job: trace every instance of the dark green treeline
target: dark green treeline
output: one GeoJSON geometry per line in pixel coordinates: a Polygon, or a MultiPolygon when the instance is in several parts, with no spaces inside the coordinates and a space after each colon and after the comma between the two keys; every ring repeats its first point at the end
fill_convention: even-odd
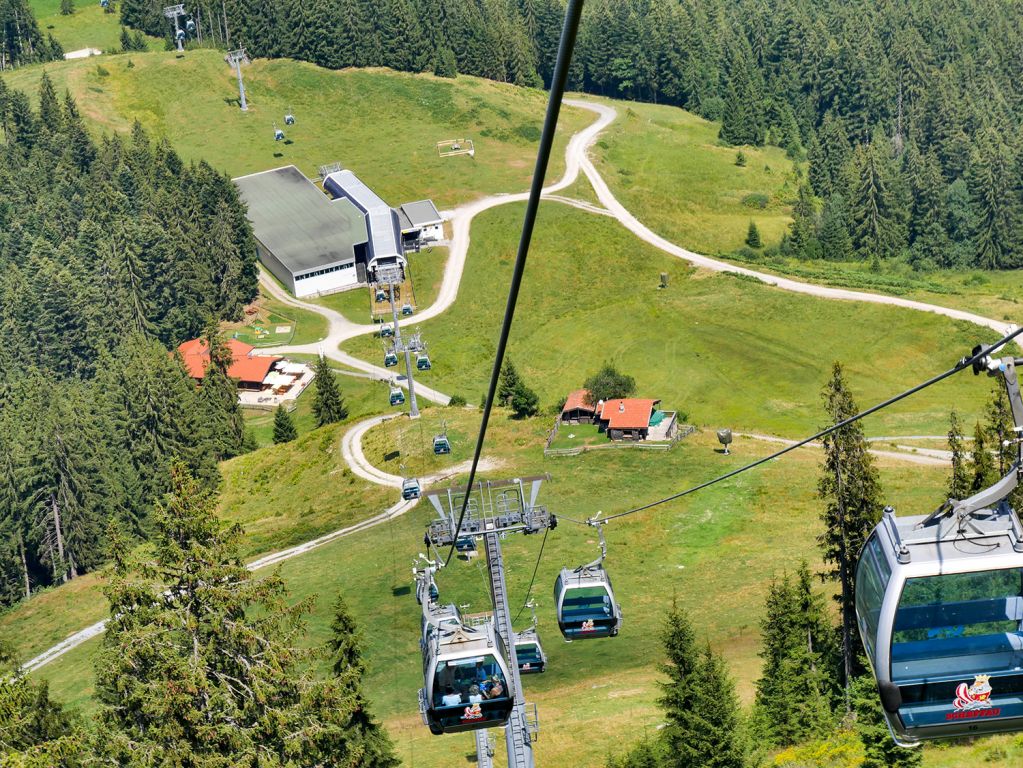
{"type": "Polygon", "coordinates": [[[204,164],[185,166],[167,144],[154,144],[138,126],[129,137],[89,138],[73,100],[59,97],[44,76],[37,111],[24,94],[0,87],[0,288],[0,606],[10,604],[40,587],[74,578],[103,560],[105,534],[110,523],[144,537],[152,504],[169,489],[169,465],[177,458],[208,481],[217,480],[216,458],[231,454],[212,426],[226,421],[215,398],[202,398],[171,350],[177,342],[199,335],[209,323],[237,316],[256,291],[255,249],[250,228],[230,180],[204,164]]]}
{"type": "Polygon", "coordinates": [[[59,43],[50,35],[43,37],[27,0],[0,0],[0,72],[25,64],[62,59],[65,53],[59,43]]]}
{"type": "MultiPolygon", "coordinates": [[[[722,123],[721,139],[731,144],[778,144],[796,158],[809,160],[809,177],[797,228],[783,250],[806,258],[903,260],[921,268],[1015,268],[1023,265],[1023,200],[1019,185],[1023,148],[1017,128],[1023,118],[1023,23],[1015,5],[997,0],[873,0],[863,3],[820,0],[588,0],[577,46],[570,87],[604,95],[677,105],[722,123]]],[[[191,9],[205,43],[246,47],[252,56],[301,58],[330,68],[380,66],[452,76],[458,72],[529,86],[550,81],[565,0],[282,0],[275,2],[198,0],[191,9]]],[[[123,0],[121,17],[126,24],[165,37],[170,29],[157,0],[123,0]]]]}

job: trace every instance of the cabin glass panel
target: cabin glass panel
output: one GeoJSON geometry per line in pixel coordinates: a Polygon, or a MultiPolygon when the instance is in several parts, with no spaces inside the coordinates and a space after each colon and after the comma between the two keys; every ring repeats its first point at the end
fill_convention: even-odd
{"type": "Polygon", "coordinates": [[[1023,567],[908,579],[900,597],[893,628],[891,662],[892,681],[899,686],[903,705],[898,712],[906,726],[926,726],[969,717],[1020,717],[1023,710],[1023,567]]]}
{"type": "Polygon", "coordinates": [[[876,536],[872,536],[866,544],[858,566],[856,582],[856,611],[860,624],[860,631],[865,643],[867,652],[871,658],[875,658],[876,641],[882,606],[886,587],[891,575],[891,570],[880,543],[876,536]]]}
{"type": "MultiPolygon", "coordinates": [[[[463,715],[461,710],[469,705],[495,701],[508,698],[507,681],[493,653],[488,653],[483,656],[437,662],[437,677],[434,686],[434,706],[439,710],[454,709],[457,716],[463,715]]],[[[457,721],[449,725],[465,724],[461,717],[455,717],[457,721]]]]}

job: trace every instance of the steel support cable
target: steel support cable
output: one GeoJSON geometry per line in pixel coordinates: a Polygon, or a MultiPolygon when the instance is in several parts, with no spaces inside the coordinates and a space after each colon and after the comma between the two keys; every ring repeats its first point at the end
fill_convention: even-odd
{"type": "Polygon", "coordinates": [[[541,544],[530,582],[527,588],[526,595],[523,603],[513,620],[513,623],[517,621],[519,617],[527,606],[531,595],[531,591],[534,585],[538,570],[542,557],[545,545],[550,528],[548,526],[544,531],[544,535],[541,544]]]}
{"type": "Polygon", "coordinates": [[[566,11],[555,69],[553,75],[545,119],[532,180],[504,316],[480,427],[461,509],[445,564],[450,563],[465,514],[480,459],[520,288],[553,144],[583,4],[583,0],[569,0],[566,11]]]}
{"type": "Polygon", "coordinates": [[[849,425],[898,402],[964,370],[973,366],[975,362],[989,355],[1023,333],[1023,326],[1005,336],[994,344],[967,358],[963,358],[952,368],[930,379],[878,404],[782,449],[766,457],[762,458],[710,480],[664,498],[621,512],[603,517],[602,523],[646,510],[691,494],[736,476],[806,445],[816,440],[829,435],[849,425]]]}

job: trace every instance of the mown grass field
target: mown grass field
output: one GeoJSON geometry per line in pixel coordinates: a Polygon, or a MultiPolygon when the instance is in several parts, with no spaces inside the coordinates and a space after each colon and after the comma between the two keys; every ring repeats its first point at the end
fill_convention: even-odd
{"type": "MultiPolygon", "coordinates": [[[[853,302],[835,302],[799,296],[727,274],[700,273],[638,241],[611,220],[554,204],[542,206],[508,352],[545,409],[552,407],[609,359],[636,379],[639,396],[661,398],[662,407],[695,424],[798,437],[821,426],[820,391],[834,361],[841,361],[860,406],[875,403],[953,365],[973,345],[994,335],[974,326],[918,312],[853,302]],[[669,288],[658,289],[660,272],[669,272],[669,288]]],[[[456,303],[449,312],[422,325],[423,339],[429,344],[433,369],[419,376],[424,383],[477,404],[485,390],[521,223],[522,205],[508,205],[487,212],[475,220],[469,258],[456,303]]],[[[864,426],[870,435],[945,434],[951,405],[965,413],[976,411],[989,395],[989,383],[962,374],[870,419],[864,426]]],[[[380,349],[378,340],[362,338],[347,342],[346,349],[376,363],[380,349]]]]}
{"type": "MultiPolygon", "coordinates": [[[[594,162],[618,200],[653,231],[682,246],[704,254],[733,258],[732,253],[743,247],[750,220],[757,224],[765,246],[777,245],[787,226],[798,183],[792,174],[793,164],[779,148],[722,147],[717,140],[719,125],[673,107],[614,101],[619,117],[602,135],[592,150],[594,162]],[[750,194],[767,197],[766,209],[743,201],[750,194]],[[735,157],[740,150],[746,157],[746,167],[736,166],[735,157]]],[[[866,262],[841,263],[778,257],[750,262],[752,268],[816,282],[892,294],[1017,322],[1023,318],[1023,271],[982,272],[978,271],[919,273],[902,264],[885,264],[881,273],[873,273],[866,262]]]]}
{"type": "MultiPolygon", "coordinates": [[[[61,62],[4,73],[6,84],[35,93],[40,73],[45,69],[60,92],[69,88],[96,131],[127,131],[136,119],[155,137],[166,137],[186,161],[203,160],[235,177],[293,163],[311,177],[321,165],[338,161],[355,172],[391,205],[431,197],[440,210],[492,192],[514,192],[528,188],[546,102],[545,93],[463,76],[455,80],[377,70],[331,71],[291,60],[257,60],[243,69],[250,109],[245,114],[238,109],[236,76],[217,50],[191,50],[178,59],[174,52],[152,52],[61,62]],[[438,140],[469,136],[476,144],[476,157],[439,158],[435,145],[438,140]],[[273,141],[273,122],[283,125],[283,114],[290,109],[297,118],[284,143],[273,141]]],[[[561,173],[567,137],[593,120],[591,113],[565,108],[550,173],[553,177],[561,173]]]]}
{"type": "Polygon", "coordinates": [[[613,101],[619,117],[600,136],[592,152],[596,166],[620,201],[651,229],[690,249],[707,254],[727,253],[744,245],[750,220],[756,223],[765,244],[777,243],[790,222],[790,208],[798,188],[791,161],[779,147],[727,147],[718,142],[719,124],[670,106],[613,101]],[[742,151],[747,163],[743,168],[736,164],[736,153],[742,151]],[[762,207],[747,200],[751,196],[763,196],[762,207]]]}
{"type": "MultiPolygon", "coordinates": [[[[558,568],[591,559],[597,548],[592,532],[564,521],[547,539],[534,591],[550,661],[548,673],[524,681],[528,700],[538,702],[543,730],[536,748],[538,761],[550,765],[601,766],[606,755],[653,731],[661,719],[654,704],[660,650],[657,635],[664,609],[674,597],[690,611],[700,637],[725,655],[744,701],[749,703],[758,672],[759,622],[769,579],[806,558],[816,565],[817,502],[813,495],[820,453],[806,449],[703,494],[628,518],[608,529],[610,568],[625,608],[625,623],[619,639],[563,644],[551,615],[551,587],[558,568]]],[[[283,565],[282,571],[295,599],[317,594],[317,604],[309,620],[309,643],[322,644],[328,634],[332,596],[341,588],[362,628],[369,666],[366,684],[376,712],[384,719],[407,766],[450,765],[471,751],[471,736],[431,737],[417,717],[414,691],[421,685],[417,644],[418,609],[410,592],[409,565],[433,510],[424,502],[405,516],[356,537],[336,542],[283,565]]],[[[712,432],[696,434],[670,453],[605,452],[545,461],[540,450],[544,427],[541,421],[514,422],[499,413],[493,425],[493,447],[487,455],[503,463],[489,477],[551,472],[540,498],[552,511],[578,519],[636,499],[653,497],[735,466],[770,449],[754,441],[741,441],[732,457],[719,455],[712,432]]],[[[941,498],[944,470],[886,461],[880,465],[887,499],[903,509],[928,508],[941,498]]],[[[41,671],[55,694],[87,712],[92,710],[90,665],[99,643],[94,640],[41,671]]],[[[477,564],[458,559],[438,577],[442,598],[480,610],[487,604],[486,583],[477,564]]],[[[419,426],[400,419],[386,424],[366,438],[367,455],[376,460],[393,444],[402,443],[406,462],[435,463],[427,441],[414,439],[419,426]]],[[[513,607],[521,606],[540,544],[537,537],[509,537],[504,544],[513,607]]],[[[429,409],[423,417],[423,430],[428,436],[444,419],[454,440],[454,453],[440,461],[455,463],[467,456],[478,413],[461,409],[429,409]]],[[[927,750],[927,765],[955,765],[971,748],[927,750]]],[[[1005,739],[980,742],[991,765],[1012,764],[989,756],[1010,742],[1005,739]]],[[[282,509],[299,510],[303,504],[274,491],[274,502],[282,509]]],[[[228,492],[251,494],[257,483],[230,488],[238,480],[231,474],[228,492]]]]}

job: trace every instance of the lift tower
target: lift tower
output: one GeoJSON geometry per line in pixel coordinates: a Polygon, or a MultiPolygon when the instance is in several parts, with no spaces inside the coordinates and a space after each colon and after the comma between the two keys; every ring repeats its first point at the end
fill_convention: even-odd
{"type": "Polygon", "coordinates": [[[187,15],[183,4],[164,7],[163,13],[167,18],[173,20],[175,28],[175,40],[177,47],[179,53],[183,52],[183,36],[180,24],[180,18],[187,15]]]}
{"type": "Polygon", "coordinates": [[[458,519],[465,495],[463,487],[435,490],[426,495],[438,513],[438,518],[430,525],[427,536],[430,542],[437,547],[449,546],[464,538],[483,539],[486,551],[496,632],[503,638],[508,651],[508,663],[515,703],[505,729],[505,734],[509,768],[536,768],[532,747],[538,735],[539,727],[536,706],[525,703],[515,648],[515,637],[507,595],[500,539],[511,532],[533,534],[557,526],[557,518],[536,502],[541,483],[550,476],[537,476],[504,480],[477,481],[472,489],[462,524],[458,528],[458,519]]]}
{"type": "Polygon", "coordinates": [[[395,288],[402,283],[403,279],[400,266],[376,269],[376,283],[387,287],[392,312],[394,336],[393,350],[397,353],[404,353],[406,377],[409,392],[410,418],[415,419],[420,416],[414,386],[412,353],[418,351],[420,345],[419,334],[415,334],[406,344],[402,339],[399,321],[399,310],[395,298],[395,288]]]}
{"type": "Polygon", "coordinates": [[[227,62],[235,68],[237,75],[240,100],[240,107],[241,111],[248,111],[247,102],[241,68],[241,64],[249,62],[245,49],[243,48],[228,53],[226,57],[227,62]]]}

